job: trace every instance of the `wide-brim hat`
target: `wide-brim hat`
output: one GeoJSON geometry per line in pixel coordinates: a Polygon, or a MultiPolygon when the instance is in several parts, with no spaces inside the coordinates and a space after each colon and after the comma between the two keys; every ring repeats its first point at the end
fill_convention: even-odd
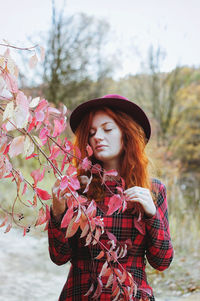
{"type": "Polygon", "coordinates": [[[148,143],[151,133],[151,128],[149,120],[146,114],[145,113],[138,105],[124,97],[119,95],[105,95],[105,96],[87,101],[81,104],[75,108],[71,114],[70,119],[70,126],[73,132],[75,133],[77,128],[79,125],[84,116],[89,112],[93,110],[100,109],[103,107],[107,107],[114,111],[117,110],[117,111],[121,111],[132,117],[132,119],[140,125],[143,129],[148,143]]]}

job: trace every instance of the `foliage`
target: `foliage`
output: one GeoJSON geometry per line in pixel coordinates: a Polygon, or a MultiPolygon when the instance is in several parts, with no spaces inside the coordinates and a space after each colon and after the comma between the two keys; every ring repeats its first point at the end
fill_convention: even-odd
{"type": "MultiPolygon", "coordinates": [[[[104,258],[105,262],[100,273],[97,278],[97,288],[93,283],[86,296],[94,292],[93,297],[97,299],[101,294],[103,285],[101,277],[107,275],[108,279],[106,287],[112,286],[112,297],[116,300],[131,300],[133,295],[137,293],[137,286],[133,279],[133,276],[120,264],[119,259],[124,257],[131,242],[127,240],[123,245],[118,243],[116,237],[111,233],[104,229],[104,225],[103,218],[96,216],[96,204],[94,200],[89,202],[84,193],[88,190],[93,175],[98,173],[102,180],[102,184],[105,184],[105,180],[106,176],[116,176],[116,171],[104,172],[103,177],[101,167],[97,164],[93,166],[90,159],[93,152],[89,144],[86,149],[88,156],[82,159],[80,151],[65,137],[60,136],[67,127],[66,120],[67,108],[63,105],[60,110],[53,108],[46,99],[38,97],[32,98],[27,96],[18,88],[17,79],[18,74],[16,65],[9,55],[8,49],[2,57],[0,62],[1,94],[1,102],[0,109],[3,123],[1,124],[0,149],[1,156],[0,163],[0,179],[8,179],[16,184],[16,195],[10,211],[0,206],[5,215],[0,227],[6,227],[5,233],[9,232],[14,224],[23,229],[24,236],[32,228],[45,224],[45,229],[47,229],[50,217],[50,210],[49,201],[52,197],[49,191],[45,190],[42,184],[45,176],[49,170],[52,170],[56,179],[60,179],[60,184],[56,192],[58,198],[61,191],[66,193],[67,209],[61,223],[61,227],[66,229],[66,238],[73,237],[79,228],[81,231],[81,238],[85,236],[86,246],[91,245],[98,244],[101,250],[96,259],[104,258]],[[36,160],[38,164],[39,168],[32,170],[30,174],[33,184],[24,176],[21,170],[14,167],[12,159],[20,155],[25,160],[36,160]],[[72,159],[75,156],[79,161],[79,168],[83,169],[90,172],[90,178],[85,177],[88,182],[82,195],[80,192],[81,185],[77,176],[77,169],[73,166],[72,159]],[[31,210],[35,211],[35,218],[28,224],[22,224],[21,222],[24,218],[23,214],[16,211],[16,203],[20,203],[31,210]],[[100,241],[100,237],[105,231],[108,238],[108,242],[109,248],[100,241]]],[[[127,207],[126,199],[123,190],[120,186],[118,192],[110,198],[109,207],[107,214],[110,215],[114,212],[124,212],[127,207]]],[[[35,65],[38,59],[35,53],[30,62],[31,66],[35,65]]]]}
{"type": "Polygon", "coordinates": [[[96,96],[97,91],[101,94],[105,91],[103,81],[106,78],[111,74],[113,67],[112,60],[110,59],[104,54],[106,45],[108,41],[109,27],[108,22],[101,20],[97,20],[84,14],[80,14],[69,16],[63,16],[63,11],[57,12],[53,6],[52,26],[49,32],[48,36],[44,66],[43,83],[43,93],[50,102],[57,104],[60,102],[67,104],[68,107],[74,107],[78,102],[82,101],[82,97],[91,98],[96,96]],[[92,84],[93,80],[97,80],[97,85],[93,86],[92,84]]]}

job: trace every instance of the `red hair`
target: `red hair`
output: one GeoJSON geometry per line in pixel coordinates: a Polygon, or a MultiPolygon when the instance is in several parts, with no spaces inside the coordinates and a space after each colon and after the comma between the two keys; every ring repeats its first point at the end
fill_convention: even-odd
{"type": "MultiPolygon", "coordinates": [[[[137,124],[130,116],[123,112],[119,111],[113,111],[106,107],[91,111],[85,115],[77,129],[75,135],[75,140],[74,144],[81,150],[82,158],[87,157],[86,146],[88,143],[89,137],[89,133],[91,126],[93,117],[96,111],[100,111],[104,112],[113,119],[122,131],[123,149],[120,159],[120,175],[124,180],[126,184],[126,188],[129,188],[133,186],[138,186],[150,189],[150,181],[148,173],[148,160],[147,156],[145,152],[145,145],[146,145],[144,132],[140,125],[137,124]]],[[[92,164],[99,163],[94,156],[92,158],[92,164]]],[[[75,165],[78,166],[77,159],[75,165]]],[[[80,174],[84,174],[81,171],[80,174]]]]}

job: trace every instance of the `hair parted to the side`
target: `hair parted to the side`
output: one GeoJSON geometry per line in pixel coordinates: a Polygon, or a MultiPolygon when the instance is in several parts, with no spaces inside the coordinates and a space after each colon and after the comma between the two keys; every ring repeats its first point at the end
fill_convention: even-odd
{"type": "MultiPolygon", "coordinates": [[[[89,132],[91,127],[92,121],[94,114],[98,111],[103,111],[114,120],[121,130],[122,131],[123,149],[120,159],[120,175],[124,180],[126,184],[126,188],[129,188],[133,186],[138,186],[150,189],[150,180],[148,172],[148,160],[147,156],[145,152],[145,135],[143,129],[129,116],[125,113],[120,111],[114,111],[106,107],[103,107],[90,112],[85,115],[76,131],[74,145],[78,147],[80,150],[83,158],[87,156],[86,145],[88,144],[89,136],[89,132]]],[[[93,164],[101,162],[98,162],[93,155],[91,159],[93,164]]],[[[79,162],[75,159],[76,167],[79,162]]],[[[80,175],[84,173],[80,171],[80,175]]]]}

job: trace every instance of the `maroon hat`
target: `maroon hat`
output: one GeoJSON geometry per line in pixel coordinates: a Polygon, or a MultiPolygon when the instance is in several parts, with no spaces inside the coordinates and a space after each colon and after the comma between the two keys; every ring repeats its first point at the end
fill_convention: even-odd
{"type": "Polygon", "coordinates": [[[103,97],[87,101],[81,104],[75,108],[70,117],[70,125],[73,132],[75,133],[75,132],[77,128],[84,116],[86,114],[90,111],[95,110],[99,108],[100,109],[103,107],[107,107],[114,111],[117,110],[121,111],[132,117],[132,119],[140,125],[143,129],[146,136],[148,142],[149,139],[151,134],[151,128],[150,123],[148,118],[142,109],[137,105],[131,101],[124,97],[119,95],[105,95],[103,97]]]}

